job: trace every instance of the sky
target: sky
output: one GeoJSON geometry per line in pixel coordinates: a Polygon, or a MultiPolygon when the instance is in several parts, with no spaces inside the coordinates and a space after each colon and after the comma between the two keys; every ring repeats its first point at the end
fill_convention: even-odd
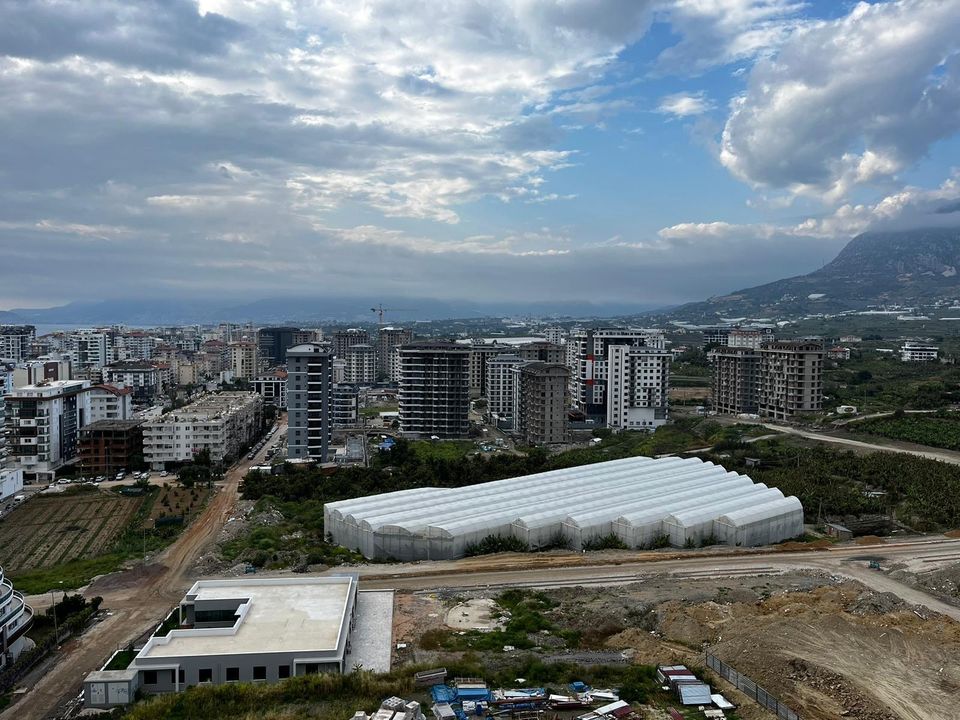
{"type": "Polygon", "coordinates": [[[424,297],[529,302],[584,300],[660,305],[696,300],[820,268],[860,231],[960,224],[960,0],[891,0],[883,2],[760,0],[161,0],[0,0],[0,309],[126,298],[252,299],[289,296],[424,297]]]}

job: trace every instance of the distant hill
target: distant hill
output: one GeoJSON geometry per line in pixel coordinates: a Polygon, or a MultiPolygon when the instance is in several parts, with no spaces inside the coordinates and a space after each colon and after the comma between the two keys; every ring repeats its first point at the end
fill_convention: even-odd
{"type": "Polygon", "coordinates": [[[784,279],[699,302],[681,306],[670,313],[670,317],[681,319],[715,320],[717,315],[759,317],[836,312],[861,309],[882,304],[921,305],[937,300],[960,298],[960,228],[935,228],[892,232],[868,232],[854,237],[832,261],[820,269],[806,275],[784,279]]]}
{"type": "Polygon", "coordinates": [[[220,322],[287,323],[373,323],[378,317],[369,309],[382,303],[385,308],[399,308],[385,313],[385,321],[399,323],[420,320],[436,320],[526,315],[584,317],[607,317],[649,311],[652,306],[633,303],[596,303],[577,301],[525,303],[519,302],[476,302],[408,297],[361,298],[298,296],[260,299],[243,303],[197,299],[123,299],[92,302],[77,302],[53,308],[0,310],[0,324],[77,325],[124,324],[138,326],[193,324],[208,324],[220,322]]]}

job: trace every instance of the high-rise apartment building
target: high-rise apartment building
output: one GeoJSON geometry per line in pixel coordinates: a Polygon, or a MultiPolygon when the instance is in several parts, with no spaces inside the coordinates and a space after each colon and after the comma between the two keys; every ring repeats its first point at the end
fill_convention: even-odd
{"type": "Polygon", "coordinates": [[[253,389],[264,398],[264,403],[276,406],[281,409],[287,408],[287,388],[288,372],[282,369],[276,369],[268,373],[260,375],[253,380],[253,389]]]}
{"type": "Polygon", "coordinates": [[[9,453],[23,471],[25,481],[54,480],[56,471],[77,457],[79,429],[89,422],[89,397],[87,391],[90,385],[88,381],[70,380],[50,382],[16,388],[6,396],[5,426],[9,453]]]}
{"type": "Polygon", "coordinates": [[[349,328],[334,331],[331,336],[332,347],[334,356],[341,359],[345,359],[347,354],[347,349],[355,345],[369,344],[369,334],[367,330],[360,328],[349,328]]]}
{"type": "Polygon", "coordinates": [[[599,328],[580,331],[570,337],[567,344],[568,349],[572,344],[574,352],[569,358],[576,363],[572,369],[571,393],[578,408],[590,418],[607,422],[608,416],[609,355],[612,347],[647,347],[656,350],[664,350],[665,342],[662,331],[642,329],[599,328]]]}
{"type": "Polygon", "coordinates": [[[396,382],[399,376],[398,359],[396,348],[413,340],[413,334],[411,330],[398,327],[381,327],[378,332],[377,358],[378,366],[378,373],[392,382],[396,382]]]}
{"type": "Polygon", "coordinates": [[[358,385],[371,385],[376,382],[377,372],[377,365],[376,350],[373,346],[366,344],[357,344],[347,348],[345,357],[346,363],[346,382],[358,385]]]}
{"type": "Polygon", "coordinates": [[[491,417],[495,417],[499,427],[506,429],[512,428],[515,414],[515,385],[517,377],[515,369],[528,361],[517,355],[506,353],[489,359],[486,364],[487,379],[486,386],[487,412],[491,417]]]}
{"type": "Polygon", "coordinates": [[[515,419],[514,424],[515,430],[524,443],[532,445],[557,444],[568,440],[567,419],[567,391],[571,371],[563,364],[535,362],[529,362],[515,367],[512,371],[515,375],[515,419]]]}
{"type": "Polygon", "coordinates": [[[409,437],[427,437],[454,438],[467,436],[469,429],[470,377],[471,347],[443,341],[414,341],[400,347],[399,416],[402,433],[409,437]]]}
{"type": "Polygon", "coordinates": [[[806,341],[791,342],[775,342],[764,344],[760,349],[760,364],[759,415],[783,420],[797,413],[820,411],[822,407],[822,377],[824,348],[822,343],[806,341]]]}
{"type": "Polygon", "coordinates": [[[119,387],[112,385],[96,385],[89,388],[87,393],[89,400],[89,422],[92,423],[104,420],[129,420],[133,418],[133,387],[119,387]]]}
{"type": "Polygon", "coordinates": [[[566,337],[566,331],[561,327],[554,326],[552,327],[545,328],[543,332],[546,342],[556,345],[562,345],[566,337]]]}
{"type": "Polygon", "coordinates": [[[665,424],[668,419],[668,399],[671,353],[667,350],[644,346],[611,345],[608,349],[607,413],[606,422],[608,427],[615,430],[644,430],[651,431],[665,424]]]}
{"type": "Polygon", "coordinates": [[[550,364],[565,364],[566,356],[565,348],[561,345],[545,341],[536,341],[514,346],[512,352],[523,359],[529,361],[538,362],[542,362],[550,364]]]}
{"type": "Polygon", "coordinates": [[[473,344],[465,347],[469,349],[469,360],[468,364],[469,376],[469,391],[472,398],[485,397],[487,393],[487,364],[489,360],[501,354],[508,353],[513,349],[509,346],[495,343],[474,342],[473,344]]]}
{"type": "Polygon", "coordinates": [[[333,382],[333,357],[328,346],[315,343],[297,345],[287,350],[288,457],[292,459],[314,459],[324,463],[331,459],[329,450],[332,438],[333,382]]]}
{"type": "Polygon", "coordinates": [[[230,369],[236,379],[253,380],[257,375],[259,370],[258,351],[258,345],[251,341],[240,341],[229,344],[230,369]]]}
{"type": "Polygon", "coordinates": [[[36,331],[34,326],[26,325],[22,326],[0,325],[0,360],[8,360],[16,363],[21,362],[30,356],[31,346],[36,338],[36,331]]]}
{"type": "Polygon", "coordinates": [[[295,327],[271,327],[259,329],[257,333],[257,341],[259,356],[264,366],[269,367],[286,363],[286,352],[290,347],[311,342],[315,333],[309,330],[305,330],[295,327]]]}
{"type": "Polygon", "coordinates": [[[355,426],[359,420],[359,394],[356,386],[343,384],[342,385],[334,384],[332,394],[332,421],[334,427],[348,427],[355,426]]]}
{"type": "Polygon", "coordinates": [[[775,339],[772,329],[766,328],[731,328],[727,335],[725,344],[730,347],[746,347],[758,350],[762,344],[774,341],[775,339]]]}
{"type": "Polygon", "coordinates": [[[69,337],[69,348],[74,360],[74,365],[77,370],[85,370],[91,368],[100,368],[112,362],[115,358],[114,354],[113,339],[114,333],[107,330],[98,330],[85,329],[72,332],[69,337]]]}
{"type": "Polygon", "coordinates": [[[734,347],[720,346],[710,352],[709,356],[713,369],[712,385],[713,407],[716,412],[724,414],[757,414],[759,405],[760,379],[760,350],[747,347],[734,347]]]}

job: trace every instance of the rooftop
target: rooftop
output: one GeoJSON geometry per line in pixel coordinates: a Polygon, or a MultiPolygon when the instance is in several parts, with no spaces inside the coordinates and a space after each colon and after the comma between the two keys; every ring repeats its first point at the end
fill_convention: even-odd
{"type": "Polygon", "coordinates": [[[81,434],[85,434],[98,431],[126,431],[142,425],[144,421],[143,419],[130,419],[128,420],[102,420],[87,424],[81,430],[81,434]]]}
{"type": "Polygon", "coordinates": [[[149,658],[279,652],[313,652],[334,651],[339,647],[350,603],[356,587],[356,580],[351,575],[313,578],[277,578],[197,581],[182,602],[195,602],[198,606],[206,601],[235,600],[240,602],[237,622],[230,628],[201,628],[170,631],[167,637],[153,637],[138,655],[138,659],[149,658]]]}

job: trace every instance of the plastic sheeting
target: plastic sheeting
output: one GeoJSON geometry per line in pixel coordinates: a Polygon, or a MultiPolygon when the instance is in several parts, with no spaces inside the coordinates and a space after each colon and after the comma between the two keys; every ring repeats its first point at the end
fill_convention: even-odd
{"type": "Polygon", "coordinates": [[[357,550],[370,559],[420,560],[461,558],[469,547],[489,536],[515,537],[532,549],[559,543],[576,549],[613,533],[631,548],[641,548],[666,535],[676,547],[709,539],[734,545],[768,544],[802,533],[803,511],[799,502],[744,476],[697,458],[653,458],[637,457],[553,471],[460,488],[421,488],[335,502],[325,505],[325,529],[337,544],[357,550]]]}

